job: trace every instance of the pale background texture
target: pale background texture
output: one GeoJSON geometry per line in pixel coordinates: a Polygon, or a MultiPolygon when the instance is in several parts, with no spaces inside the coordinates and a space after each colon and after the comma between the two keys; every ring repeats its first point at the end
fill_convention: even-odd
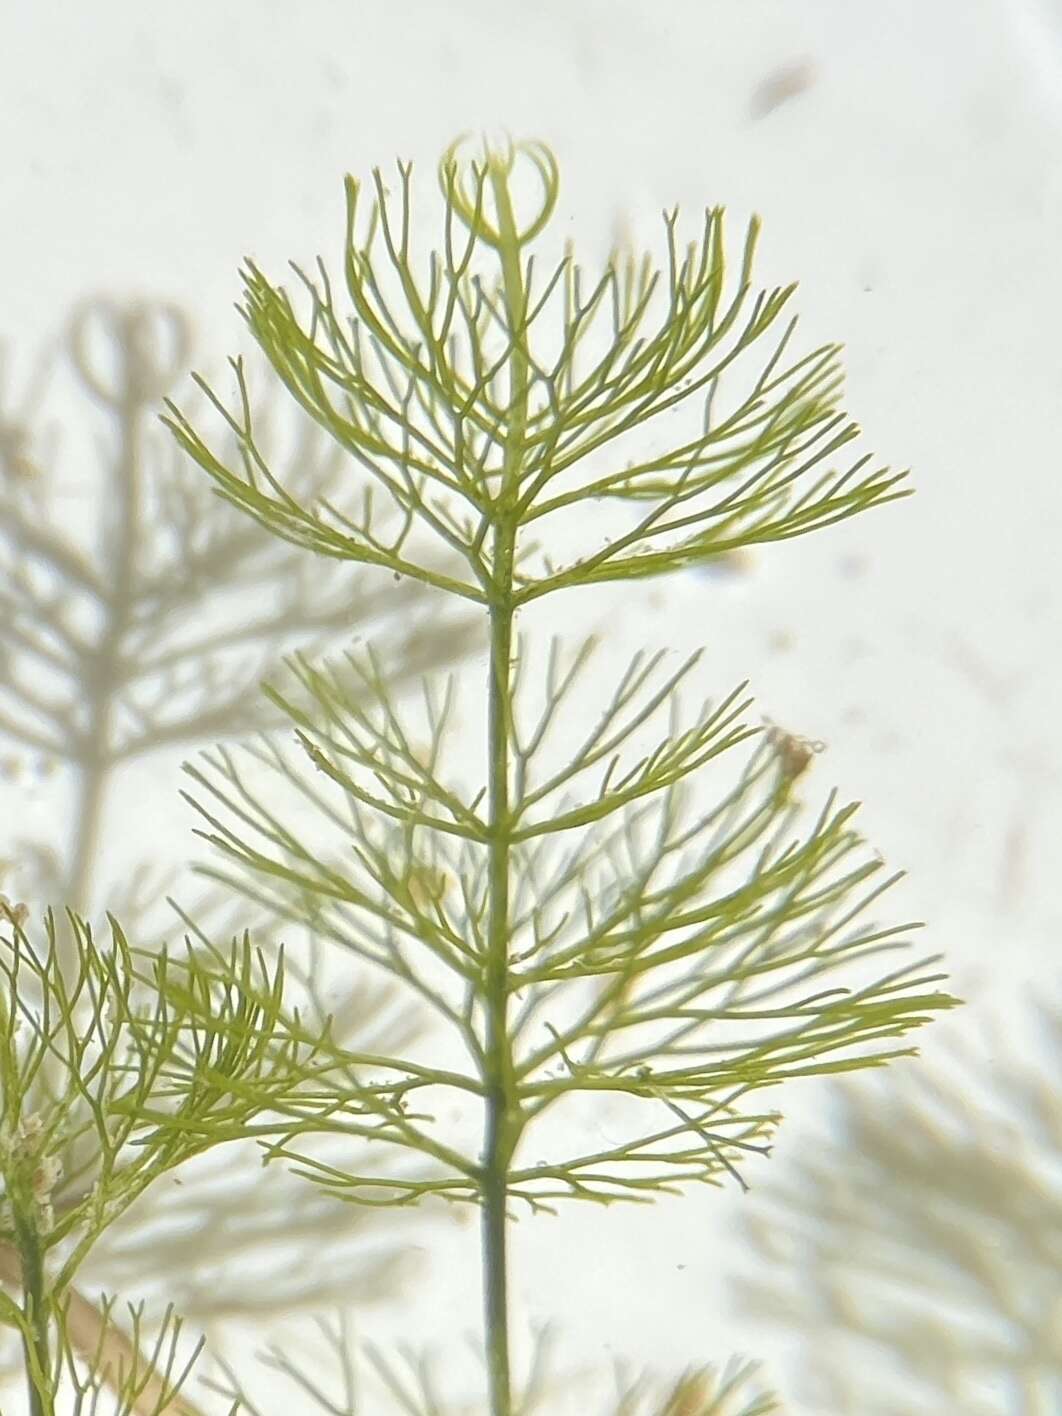
{"type": "MultiPolygon", "coordinates": [[[[1059,347],[1062,106],[1062,7],[1053,0],[885,0],[881,2],[733,0],[355,3],[186,0],[179,7],[8,1],[0,18],[0,100],[5,150],[0,197],[0,332],[15,375],[60,331],[71,303],[95,292],[175,299],[194,315],[199,363],[215,368],[242,344],[236,266],[248,254],[273,274],[290,258],[334,257],[342,229],[342,174],[412,157],[429,187],[440,150],[462,129],[538,137],[551,143],[562,165],[564,229],[591,258],[621,229],[655,243],[661,208],[726,202],[737,223],[753,209],[765,219],[759,274],[764,285],[797,279],[806,340],[839,339],[847,345],[848,405],[881,460],[914,470],[918,497],[844,527],[765,552],[734,582],[702,577],[563,603],[566,633],[600,625],[614,638],[616,663],[642,644],[708,648],[699,683],[716,693],[749,676],[763,713],[829,746],[816,764],[816,784],[865,801],[864,828],[891,863],[910,870],[898,909],[926,920],[971,1008],[934,1030],[923,1050],[942,1056],[949,1032],[979,1041],[984,1020],[1007,1021],[1028,991],[1051,992],[1062,909],[1053,879],[1062,818],[1057,730],[1062,352],[1059,347]]],[[[709,1192],[642,1212],[568,1210],[560,1220],[521,1224],[517,1238],[519,1323],[554,1323],[561,1361],[589,1368],[621,1356],[669,1371],[741,1350],[767,1358],[784,1394],[786,1344],[730,1312],[726,1294],[741,1195],[709,1192]]],[[[478,1324],[474,1229],[450,1227],[404,1308],[362,1318],[365,1333],[454,1346],[478,1324]]],[[[176,777],[163,775],[131,796],[126,829],[136,842],[145,800],[175,840],[192,822],[176,804],[176,777]]],[[[772,1164],[783,1166],[817,1107],[814,1082],[788,1098],[794,1123],[772,1164]]],[[[54,797],[25,788],[19,814],[43,832],[55,821],[54,797]]],[[[63,470],[77,480],[77,428],[65,423],[63,470]]]]}

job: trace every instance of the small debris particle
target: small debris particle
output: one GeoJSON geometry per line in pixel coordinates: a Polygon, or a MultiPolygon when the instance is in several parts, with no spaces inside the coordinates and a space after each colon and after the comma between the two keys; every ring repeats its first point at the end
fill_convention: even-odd
{"type": "Polygon", "coordinates": [[[813,86],[817,77],[815,66],[809,59],[803,58],[773,70],[755,89],[750,100],[750,116],[755,120],[764,118],[786,103],[804,93],[813,86]]]}
{"type": "Polygon", "coordinates": [[[851,580],[861,578],[867,573],[869,562],[867,556],[856,554],[850,554],[842,557],[838,563],[838,569],[843,578],[851,580]]]}

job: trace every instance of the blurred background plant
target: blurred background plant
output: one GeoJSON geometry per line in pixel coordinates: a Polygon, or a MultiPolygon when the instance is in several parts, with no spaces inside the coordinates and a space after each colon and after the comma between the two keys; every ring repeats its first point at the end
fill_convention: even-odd
{"type": "Polygon", "coordinates": [[[1057,1278],[1062,1260],[1062,1107],[1056,1083],[1062,1058],[1062,1016],[1056,1006],[1039,1004],[1016,1010],[1013,1021],[986,1026],[981,1041],[952,1042],[945,1054],[895,1069],[887,1085],[866,1076],[832,1084],[828,1132],[796,1127],[782,1140],[780,1157],[750,1200],[745,1223],[748,1265],[733,1281],[741,1321],[772,1324],[783,1336],[796,1338],[784,1388],[819,1416],[913,1416],[930,1410],[976,1416],[1045,1416],[1062,1408],[1062,1309],[1057,1278]]]}
{"type": "MultiPolygon", "coordinates": [[[[552,1347],[548,1331],[537,1339],[528,1380],[515,1409],[519,1416],[553,1416],[553,1412],[594,1412],[596,1416],[781,1416],[782,1409],[773,1394],[765,1388],[757,1362],[733,1358],[723,1366],[693,1370],[668,1384],[649,1374],[635,1376],[618,1365],[614,1374],[615,1396],[611,1399],[600,1394],[600,1373],[565,1372],[561,1377],[550,1368],[552,1347]]],[[[260,1354],[261,1365],[270,1375],[270,1392],[274,1401],[278,1381],[307,1403],[308,1411],[323,1411],[329,1416],[359,1416],[378,1407],[363,1405],[367,1385],[390,1397],[396,1411],[416,1416],[482,1416],[481,1402],[456,1402],[444,1395],[446,1380],[439,1377],[439,1363],[408,1349],[394,1357],[386,1357],[376,1348],[363,1344],[356,1348],[348,1323],[319,1322],[322,1363],[296,1359],[277,1345],[260,1354]]],[[[270,1416],[271,1404],[259,1405],[232,1368],[226,1368],[224,1381],[206,1383],[249,1416],[270,1416]]]]}
{"type": "MultiPolygon", "coordinates": [[[[255,913],[222,888],[190,891],[184,859],[166,857],[151,823],[157,805],[141,796],[134,821],[123,812],[122,794],[148,767],[176,768],[181,756],[227,740],[275,758],[277,730],[288,718],[257,688],[279,658],[294,647],[312,656],[349,642],[350,624],[388,645],[387,686],[399,694],[425,671],[460,659],[473,643],[470,617],[424,618],[422,587],[310,556],[270,534],[218,497],[153,421],[158,406],[192,353],[189,316],[168,303],[100,299],[76,308],[59,348],[42,353],[18,398],[10,358],[0,388],[0,788],[10,800],[45,789],[55,832],[27,833],[22,812],[9,810],[0,848],[0,886],[38,906],[75,907],[97,922],[110,911],[128,927],[161,942],[174,934],[172,891],[184,898],[178,913],[218,937],[252,923],[259,944],[277,932],[268,904],[255,913]],[[92,414],[104,424],[94,460],[64,477],[67,441],[48,414],[49,383],[72,375],[77,420],[92,414]],[[107,848],[126,823],[154,848],[130,865],[107,848]]],[[[63,1369],[72,1412],[200,1416],[187,1379],[204,1347],[223,1360],[233,1323],[268,1337],[275,1321],[388,1300],[410,1267],[412,1216],[345,1205],[275,1166],[265,1173],[251,1145],[241,1164],[228,1147],[186,1164],[180,1181],[148,1192],[97,1238],[69,1296],[57,1367],[63,1369]]],[[[599,1371],[585,1379],[603,1416],[757,1416],[776,1409],[751,1363],[693,1372],[672,1384],[617,1371],[615,1402],[601,1405],[599,1371]]],[[[307,999],[327,1000],[340,1040],[371,1051],[408,1042],[419,1021],[380,984],[360,978],[338,997],[313,931],[302,931],[294,959],[307,999]]],[[[283,462],[286,483],[308,499],[333,493],[343,454],[303,419],[291,430],[269,428],[269,405],[262,403],[264,444],[283,462]]],[[[464,1411],[468,1406],[444,1401],[426,1358],[390,1360],[369,1348],[362,1377],[393,1410],[464,1411]]],[[[354,1412],[354,1354],[340,1323],[322,1354],[344,1394],[338,1401],[275,1345],[267,1346],[265,1371],[285,1376],[328,1411],[354,1412]]],[[[525,1410],[546,1409],[582,1387],[572,1372],[553,1372],[543,1343],[526,1392],[525,1410]]],[[[83,1132],[75,1154],[62,1157],[52,1203],[60,1218],[80,1202],[93,1141],[83,1132]]],[[[0,1282],[17,1296],[21,1274],[15,1250],[0,1238],[0,1282]]],[[[219,1411],[238,1398],[248,1411],[260,1410],[230,1367],[219,1411]]],[[[56,938],[68,972],[77,950],[68,926],[60,918],[56,938]]],[[[11,1377],[20,1366],[15,1335],[5,1357],[11,1377]]],[[[354,1162],[371,1175],[378,1161],[370,1148],[354,1162]]]]}
{"type": "MultiPolygon", "coordinates": [[[[176,755],[223,740],[270,734],[280,720],[257,686],[280,653],[296,646],[313,653],[348,642],[352,633],[387,635],[389,678],[397,691],[427,669],[462,656],[469,644],[469,618],[424,619],[418,585],[381,586],[362,570],[316,560],[264,531],[219,499],[154,421],[160,403],[191,354],[191,327],[185,313],[167,303],[96,301],[83,304],[71,318],[62,364],[105,427],[93,467],[78,452],[73,486],[60,482],[58,441],[46,415],[46,380],[56,372],[56,354],[40,358],[21,398],[0,397],[0,693],[1,791],[13,801],[28,779],[56,788],[49,810],[56,826],[42,837],[20,831],[20,811],[7,810],[0,840],[9,888],[21,898],[75,908],[94,920],[111,910],[132,934],[162,939],[176,933],[166,895],[180,886],[183,861],[166,857],[155,818],[167,808],[144,793],[145,770],[176,765],[176,755]],[[132,833],[152,851],[116,864],[106,848],[113,838],[132,833]],[[134,814],[122,809],[121,794],[140,788],[134,814]]],[[[148,1330],[171,1306],[221,1344],[221,1324],[240,1316],[260,1320],[338,1301],[373,1302],[391,1292],[409,1254],[409,1235],[395,1216],[383,1226],[360,1208],[337,1205],[275,1169],[265,1178],[253,1147],[241,1166],[230,1152],[198,1160],[181,1185],[152,1193],[101,1239],[81,1277],[91,1291],[102,1285],[142,1302],[136,1325],[148,1330]],[[332,1263],[318,1262],[326,1238],[332,1263]]],[[[327,999],[340,1036],[362,1049],[398,1045],[418,1026],[410,1009],[348,972],[327,999]]],[[[307,498],[332,493],[342,458],[304,419],[269,440],[294,482],[307,498]]],[[[309,997],[321,994],[320,955],[312,936],[287,930],[293,964],[309,997]]],[[[222,893],[195,894],[195,920],[222,938],[234,923],[222,893]]],[[[254,924],[258,944],[274,932],[271,920],[240,902],[238,927],[254,924]]],[[[94,1299],[79,1291],[81,1345],[92,1342],[94,1299]]],[[[64,1157],[64,1174],[81,1175],[91,1156],[64,1157]]],[[[0,1277],[12,1282],[12,1256],[0,1251],[0,1277]]],[[[53,1199],[58,1213],[71,1198],[61,1181],[53,1199]]]]}

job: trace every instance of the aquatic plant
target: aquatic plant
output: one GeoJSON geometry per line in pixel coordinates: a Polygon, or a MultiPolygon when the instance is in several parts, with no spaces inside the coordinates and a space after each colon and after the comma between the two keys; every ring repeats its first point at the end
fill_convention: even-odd
{"type": "Polygon", "coordinates": [[[509,1343],[508,1232],[513,1208],[650,1198],[698,1183],[742,1182],[739,1165],[765,1150],[778,1115],[755,1106],[756,1093],[790,1079],[877,1065],[912,1050],[899,1039],[950,1003],[928,961],[903,959],[878,976],[869,961],[904,946],[905,927],[865,920],[890,880],[853,829],[854,809],[830,795],[801,831],[794,789],[813,759],[805,739],[749,726],[743,685],[684,720],[678,699],[700,656],[672,669],[663,650],[638,653],[595,715],[576,704],[594,645],[539,647],[516,623],[561,592],[669,574],[749,547],[805,534],[905,495],[903,479],[848,451],[858,430],[841,409],[837,347],[793,354],[792,286],[754,294],[751,275],[759,223],[751,221],[729,280],[722,210],[710,208],[687,244],[676,211],[665,216],[666,264],[618,252],[591,278],[567,251],[544,269],[532,246],[544,240],[558,201],[558,168],[550,150],[530,142],[463,160],[458,144],[441,161],[442,244],[423,260],[416,250],[411,167],[399,164],[397,199],[378,170],[369,185],[347,178],[342,300],[324,266],[294,272],[296,295],[247,262],[241,311],[253,338],[293,398],[351,458],[349,496],[306,502],[286,486],[258,445],[255,408],[238,358],[232,407],[199,380],[241,453],[226,461],[174,404],[167,422],[222,496],[279,536],[328,558],[376,566],[483,612],[487,651],[479,781],[463,782],[450,764],[454,685],[426,681],[419,715],[393,702],[379,649],[322,666],[296,656],[269,700],[289,716],[305,766],[277,756],[270,765],[310,801],[335,835],[332,847],[266,805],[261,770],[222,750],[191,771],[207,837],[223,857],[212,876],[329,936],[420,997],[461,1049],[463,1066],[405,1056],[337,1057],[348,1069],[319,1127],[364,1135],[430,1163],[427,1176],[382,1181],[317,1159],[296,1133],[269,1151],[349,1203],[409,1203],[431,1195],[480,1210],[488,1387],[491,1416],[515,1410],[509,1343]],[[603,1096],[625,1100],[628,1138],[592,1153],[546,1121],[603,1096]],[[479,1149],[453,1143],[432,1118],[447,1094],[483,1114],[479,1149]],[[374,520],[379,499],[399,513],[399,534],[382,534],[374,520]],[[431,545],[455,553],[457,570],[442,575],[425,558],[431,545]]]}

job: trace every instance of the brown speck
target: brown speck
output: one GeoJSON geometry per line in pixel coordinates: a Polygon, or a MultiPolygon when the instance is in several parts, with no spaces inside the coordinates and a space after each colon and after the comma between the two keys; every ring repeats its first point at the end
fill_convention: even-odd
{"type": "Polygon", "coordinates": [[[813,756],[825,750],[825,744],[820,741],[814,741],[789,733],[775,725],[769,723],[767,736],[778,755],[783,783],[786,789],[806,772],[813,756]]]}
{"type": "Polygon", "coordinates": [[[0,894],[0,917],[20,928],[27,922],[29,914],[28,908],[25,904],[11,902],[6,896],[0,894]]]}

